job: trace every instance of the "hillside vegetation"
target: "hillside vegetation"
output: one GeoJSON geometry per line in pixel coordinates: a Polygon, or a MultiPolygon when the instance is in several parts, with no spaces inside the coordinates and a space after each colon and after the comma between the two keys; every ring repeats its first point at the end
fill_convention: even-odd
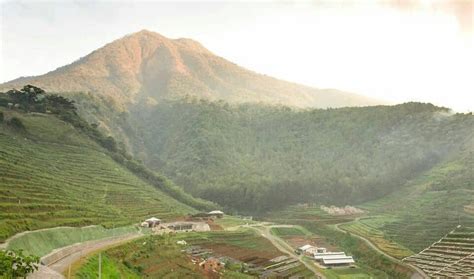
{"type": "MultiPolygon", "coordinates": [[[[152,216],[169,219],[195,211],[192,207],[177,201],[167,193],[174,194],[182,200],[198,204],[205,203],[183,194],[163,178],[120,155],[112,138],[103,136],[89,127],[70,109],[66,99],[59,99],[55,96],[31,97],[29,101],[21,98],[28,96],[27,92],[41,89],[30,87],[24,91],[7,94],[0,94],[0,168],[2,172],[0,178],[0,242],[18,232],[56,226],[79,226],[95,224],[102,224],[106,226],[116,226],[138,222],[145,217],[152,216]],[[9,101],[23,104],[20,108],[1,107],[9,101]],[[31,112],[44,110],[48,113],[31,112]]],[[[45,94],[39,91],[38,96],[45,94]]]]}
{"type": "MultiPolygon", "coordinates": [[[[440,164],[409,183],[403,188],[396,192],[381,199],[362,205],[367,210],[376,217],[364,220],[365,225],[384,233],[385,238],[393,240],[416,252],[419,252],[438,240],[459,225],[466,227],[474,227],[474,214],[465,209],[474,204],[473,172],[474,168],[472,153],[467,153],[466,155],[440,164]]],[[[469,147],[474,142],[470,140],[469,147]]]]}
{"type": "Polygon", "coordinates": [[[436,107],[430,104],[408,103],[403,105],[321,110],[300,110],[283,107],[270,107],[254,105],[233,105],[188,99],[179,101],[159,103],[151,113],[143,112],[133,123],[142,140],[137,146],[144,151],[141,156],[148,166],[159,170],[192,193],[235,209],[246,211],[266,211],[301,202],[343,205],[360,203],[382,197],[400,188],[410,180],[416,178],[426,171],[445,161],[451,161],[449,176],[441,174],[436,187],[440,190],[446,187],[472,189],[473,185],[466,172],[469,168],[467,161],[473,149],[467,141],[473,137],[474,117],[470,114],[451,114],[448,109],[436,107]]]}

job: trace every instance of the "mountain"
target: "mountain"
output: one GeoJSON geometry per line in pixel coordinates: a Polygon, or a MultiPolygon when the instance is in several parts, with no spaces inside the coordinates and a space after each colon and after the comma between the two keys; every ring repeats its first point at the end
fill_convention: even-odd
{"type": "Polygon", "coordinates": [[[255,102],[269,104],[280,104],[299,107],[338,107],[375,105],[381,102],[361,96],[331,89],[316,89],[276,79],[250,71],[213,54],[199,43],[189,39],[169,39],[157,33],[143,30],[112,42],[73,63],[40,76],[20,78],[0,85],[0,89],[20,88],[27,84],[33,84],[42,88],[49,92],[88,92],[109,97],[121,107],[126,107],[131,104],[152,105],[161,100],[181,98],[185,96],[193,96],[200,99],[221,100],[233,103],[255,102]]]}
{"type": "Polygon", "coordinates": [[[407,182],[448,161],[456,161],[437,173],[442,176],[432,180],[434,192],[465,189],[474,190],[471,176],[473,165],[472,159],[474,130],[474,116],[470,114],[453,114],[448,109],[434,106],[430,104],[410,103],[394,106],[377,106],[360,108],[318,109],[306,110],[246,104],[238,105],[191,100],[162,102],[153,111],[134,122],[143,144],[141,158],[151,168],[158,169],[190,193],[232,208],[250,212],[275,210],[284,206],[304,202],[343,205],[353,205],[383,197],[403,187],[407,182]]]}

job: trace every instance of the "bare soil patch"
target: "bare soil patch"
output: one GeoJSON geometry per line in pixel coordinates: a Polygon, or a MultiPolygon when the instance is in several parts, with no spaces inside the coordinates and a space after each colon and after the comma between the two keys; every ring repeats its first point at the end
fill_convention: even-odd
{"type": "Polygon", "coordinates": [[[267,261],[278,256],[282,255],[278,250],[272,251],[264,251],[248,249],[243,248],[231,245],[225,244],[219,243],[221,244],[210,244],[200,245],[203,247],[210,249],[219,255],[226,256],[245,262],[250,262],[254,263],[267,261]]]}

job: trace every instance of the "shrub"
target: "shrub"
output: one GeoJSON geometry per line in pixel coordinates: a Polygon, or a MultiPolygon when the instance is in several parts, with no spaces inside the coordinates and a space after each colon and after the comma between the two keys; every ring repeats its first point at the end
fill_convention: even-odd
{"type": "Polygon", "coordinates": [[[4,116],[3,112],[0,112],[0,123],[3,122],[4,118],[4,116]]]}
{"type": "Polygon", "coordinates": [[[33,272],[38,269],[39,261],[39,257],[35,256],[24,256],[22,250],[16,251],[8,251],[0,250],[0,278],[26,278],[27,275],[33,272]]]}
{"type": "Polygon", "coordinates": [[[19,118],[15,117],[13,117],[9,120],[8,125],[18,130],[24,130],[26,129],[22,122],[19,118]]]}

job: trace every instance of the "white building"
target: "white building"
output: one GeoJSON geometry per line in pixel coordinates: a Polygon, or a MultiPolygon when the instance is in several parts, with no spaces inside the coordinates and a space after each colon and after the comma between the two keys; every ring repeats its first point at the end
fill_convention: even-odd
{"type": "Polygon", "coordinates": [[[334,258],[323,258],[322,263],[327,266],[344,266],[354,264],[355,262],[352,256],[344,256],[346,257],[334,258]]]}
{"type": "Polygon", "coordinates": [[[338,257],[345,256],[345,252],[326,252],[324,253],[318,253],[314,254],[314,259],[320,261],[318,260],[322,260],[324,258],[338,257]]]}
{"type": "Polygon", "coordinates": [[[311,245],[307,244],[306,245],[299,247],[296,249],[296,253],[299,254],[305,253],[308,249],[315,248],[317,248],[311,245]]]}

